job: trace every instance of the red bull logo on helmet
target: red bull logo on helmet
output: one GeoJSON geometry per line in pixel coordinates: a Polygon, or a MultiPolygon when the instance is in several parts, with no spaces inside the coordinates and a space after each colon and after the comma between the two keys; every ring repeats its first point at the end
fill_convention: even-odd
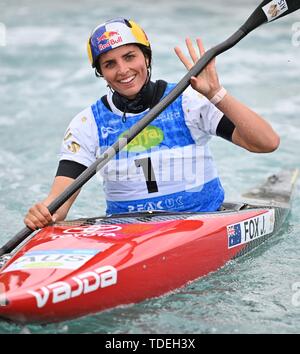
{"type": "Polygon", "coordinates": [[[111,47],[115,45],[116,44],[124,42],[118,31],[105,31],[101,36],[97,37],[98,47],[100,51],[101,51],[109,47],[111,47]]]}
{"type": "Polygon", "coordinates": [[[105,32],[101,35],[101,36],[97,38],[98,43],[105,41],[105,42],[109,40],[111,38],[115,36],[120,36],[119,32],[115,31],[107,31],[105,32]]]}

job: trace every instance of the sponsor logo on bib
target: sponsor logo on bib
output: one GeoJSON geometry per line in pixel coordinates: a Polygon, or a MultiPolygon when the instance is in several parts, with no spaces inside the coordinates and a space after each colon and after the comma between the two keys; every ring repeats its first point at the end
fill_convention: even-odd
{"type": "MultiPolygon", "coordinates": [[[[125,150],[131,152],[142,152],[159,145],[163,140],[164,139],[164,135],[163,131],[159,128],[155,126],[151,126],[146,127],[142,132],[137,135],[137,137],[132,140],[124,149],[125,150]]],[[[128,133],[128,131],[126,131],[121,134],[119,138],[123,137],[124,135],[128,133]]]]}

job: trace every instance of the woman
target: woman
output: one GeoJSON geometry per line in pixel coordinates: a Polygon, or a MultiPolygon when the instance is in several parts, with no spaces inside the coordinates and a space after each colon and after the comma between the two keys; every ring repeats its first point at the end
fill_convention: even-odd
{"type": "MultiPolygon", "coordinates": [[[[102,171],[108,214],[148,210],[189,211],[217,211],[224,199],[224,193],[207,144],[211,137],[217,135],[252,152],[271,152],[279,146],[279,138],[268,123],[255,113],[230,95],[219,83],[214,61],[212,61],[200,75],[191,79],[191,86],[168,107],[102,171]]],[[[96,75],[105,79],[109,88],[108,93],[91,106],[78,114],[72,121],[67,130],[62,146],[60,162],[52,188],[47,198],[30,209],[24,220],[25,224],[32,229],[42,228],[50,222],[64,220],[79,191],[72,197],[51,217],[47,207],[66,187],[96,159],[97,155],[111,145],[165,96],[175,87],[162,80],[151,82],[151,64],[152,54],[150,44],[145,33],[136,22],[123,19],[114,19],[98,26],[92,33],[88,42],[88,54],[96,75]]],[[[186,68],[190,69],[199,58],[189,38],[186,43],[191,59],[190,61],[177,46],[174,51],[186,68]]],[[[197,45],[200,55],[205,54],[201,40],[197,38],[197,45]]]]}

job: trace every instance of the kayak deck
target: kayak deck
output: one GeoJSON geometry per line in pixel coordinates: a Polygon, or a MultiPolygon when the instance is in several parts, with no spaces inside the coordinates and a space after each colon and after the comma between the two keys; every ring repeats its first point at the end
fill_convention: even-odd
{"type": "Polygon", "coordinates": [[[151,297],[158,296],[183,286],[187,283],[218,269],[231,259],[245,254],[279,231],[291,208],[291,197],[298,173],[296,169],[272,176],[262,185],[243,195],[243,203],[224,203],[221,211],[206,213],[175,213],[151,211],[143,213],[128,214],[61,222],[45,228],[37,233],[18,250],[0,271],[0,282],[2,289],[0,296],[0,316],[19,322],[51,322],[60,321],[97,312],[123,304],[135,303],[151,297]]]}

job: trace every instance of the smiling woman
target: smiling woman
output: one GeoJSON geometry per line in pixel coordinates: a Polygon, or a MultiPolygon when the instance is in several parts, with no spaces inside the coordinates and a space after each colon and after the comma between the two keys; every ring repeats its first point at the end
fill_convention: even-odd
{"type": "Polygon", "coordinates": [[[149,58],[145,57],[139,46],[127,44],[129,45],[119,47],[112,51],[107,52],[100,56],[99,61],[99,67],[105,79],[110,87],[121,95],[131,100],[135,99],[137,95],[146,82],[148,74],[149,58]]]}
{"type": "MultiPolygon", "coordinates": [[[[220,85],[214,60],[197,77],[191,77],[191,86],[169,105],[156,119],[154,123],[145,130],[135,139],[102,171],[108,214],[150,210],[185,211],[201,212],[218,210],[224,199],[224,192],[208,144],[211,137],[217,135],[250,151],[259,152],[269,152],[275,150],[280,142],[278,136],[264,119],[234,98],[220,85]],[[182,169],[189,171],[188,177],[182,169]]],[[[44,201],[33,206],[29,211],[25,219],[26,225],[32,229],[40,228],[55,220],[64,220],[79,192],[72,196],[52,217],[47,207],[61,193],[87,168],[96,161],[99,150],[106,151],[136,123],[140,121],[147,113],[152,108],[171,92],[176,85],[160,80],[151,82],[151,63],[152,53],[150,43],[143,29],[134,21],[121,18],[117,18],[100,25],[93,30],[87,45],[89,59],[97,77],[104,78],[109,88],[108,93],[76,116],[69,125],[62,146],[59,167],[50,193],[44,201]]],[[[197,51],[188,37],[186,44],[191,59],[188,59],[177,46],[174,52],[189,71],[192,67],[205,52],[202,42],[198,37],[197,42],[197,51]]]]}

